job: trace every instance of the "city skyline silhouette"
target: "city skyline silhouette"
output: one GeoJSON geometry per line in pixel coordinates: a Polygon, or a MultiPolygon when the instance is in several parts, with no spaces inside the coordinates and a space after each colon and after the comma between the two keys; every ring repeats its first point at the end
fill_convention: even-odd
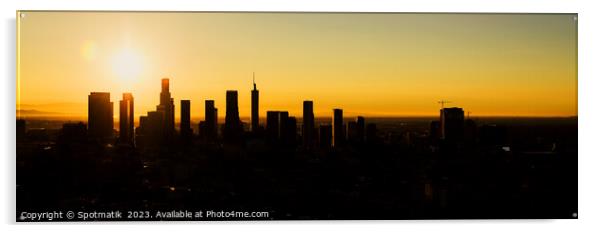
{"type": "MultiPolygon", "coordinates": [[[[22,118],[32,117],[36,119],[54,119],[57,115],[66,118],[73,117],[75,120],[83,116],[76,116],[67,114],[63,115],[55,112],[37,112],[31,109],[25,110],[25,113],[20,113],[19,109],[17,109],[17,118],[22,118]]],[[[439,115],[432,114],[418,115],[413,115],[409,114],[405,115],[402,113],[399,115],[374,115],[369,112],[361,113],[363,112],[351,111],[358,116],[369,116],[378,118],[397,117],[435,117],[439,115]]],[[[557,117],[577,117],[577,115],[559,116],[554,115],[548,116],[544,116],[528,115],[524,116],[518,115],[483,115],[473,114],[473,117],[510,117],[508,118],[517,117],[535,118],[542,117],[554,118],[557,117]]],[[[244,113],[240,114],[240,118],[244,119],[245,123],[253,124],[253,113],[256,114],[256,119],[264,121],[268,118],[265,114],[259,114],[258,110],[254,113],[252,108],[249,108],[250,112],[247,116],[244,113]]],[[[249,99],[251,102],[256,101],[258,106],[261,98],[252,96],[259,92],[257,91],[255,80],[255,72],[253,72],[253,89],[250,90],[251,94],[249,99]]],[[[203,112],[203,110],[199,111],[195,111],[188,115],[188,120],[192,119],[197,120],[205,118],[205,115],[200,115],[199,112],[203,112]]],[[[456,106],[454,102],[450,101],[442,100],[437,101],[433,100],[433,106],[436,106],[435,103],[441,105],[441,110],[445,104],[456,106]]],[[[120,116],[116,114],[115,107],[118,111],[120,106],[112,106],[113,110],[113,118],[118,120],[120,116]]],[[[293,108],[286,110],[294,112],[298,115],[303,115],[303,111],[299,111],[298,108],[293,108]]],[[[139,117],[145,114],[133,114],[135,123],[139,125],[139,117]]],[[[187,109],[190,111],[191,98],[183,97],[182,101],[188,101],[187,109]]],[[[175,122],[180,124],[181,116],[174,116],[175,122]]],[[[326,115],[318,115],[317,118],[327,118],[332,116],[326,115]]],[[[220,122],[226,122],[225,116],[217,119],[220,122]]],[[[127,92],[123,95],[132,95],[132,92],[127,92]]],[[[214,97],[210,99],[215,103],[214,97]]],[[[163,78],[163,80],[169,80],[169,78],[163,78]]],[[[179,111],[180,105],[173,105],[177,106],[179,111]]],[[[109,92],[97,92],[100,93],[111,93],[109,92]]],[[[238,90],[230,90],[234,91],[238,92],[238,90]]],[[[199,102],[206,101],[207,100],[202,100],[199,102]]],[[[174,113],[176,110],[174,107],[174,113]]],[[[143,110],[138,110],[139,112],[143,110]]],[[[254,123],[258,124],[259,122],[254,123]]]]}
{"type": "Polygon", "coordinates": [[[21,11],[18,18],[16,148],[16,221],[219,221],[242,220],[386,220],[415,219],[578,219],[578,137],[576,43],[576,14],[479,14],[255,13],[63,12],[21,11]],[[85,213],[92,217],[54,215],[54,213],[85,213]],[[53,213],[52,217],[33,218],[31,213],[53,213]]]}

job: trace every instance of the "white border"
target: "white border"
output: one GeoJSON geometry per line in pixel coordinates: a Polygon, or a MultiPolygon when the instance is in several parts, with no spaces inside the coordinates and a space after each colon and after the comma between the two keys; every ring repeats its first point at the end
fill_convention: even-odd
{"type": "Polygon", "coordinates": [[[602,119],[600,108],[601,92],[600,80],[602,76],[600,72],[602,62],[600,58],[602,37],[600,32],[602,13],[595,1],[574,1],[506,0],[500,1],[456,0],[403,1],[311,0],[284,1],[272,0],[227,0],[217,1],[155,0],[133,1],[116,0],[92,1],[61,0],[55,1],[33,0],[1,1],[2,23],[2,43],[4,55],[0,57],[0,65],[4,73],[1,107],[2,111],[0,127],[4,131],[0,135],[0,148],[5,149],[5,153],[0,153],[1,161],[0,171],[2,184],[0,194],[0,217],[2,232],[41,230],[45,232],[131,232],[135,231],[170,232],[185,230],[196,231],[210,231],[223,230],[229,232],[251,231],[274,232],[305,232],[310,231],[345,232],[400,231],[441,232],[457,231],[466,232],[505,232],[512,231],[549,232],[600,231],[601,190],[602,183],[599,179],[602,162],[600,150],[596,145],[600,139],[596,137],[602,130],[599,123],[602,119]],[[15,134],[15,17],[17,9],[24,10],[119,10],[190,11],[334,11],[413,12],[496,12],[529,13],[579,13],[579,90],[579,220],[522,220],[416,221],[318,221],[308,222],[302,221],[256,222],[144,223],[97,223],[92,226],[88,224],[14,224],[15,134]]]}

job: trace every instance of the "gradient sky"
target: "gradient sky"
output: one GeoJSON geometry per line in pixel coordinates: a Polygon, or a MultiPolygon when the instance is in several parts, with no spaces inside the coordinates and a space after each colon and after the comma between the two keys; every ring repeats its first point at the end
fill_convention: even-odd
{"type": "Polygon", "coordinates": [[[437,115],[441,98],[453,102],[447,106],[460,106],[475,116],[577,116],[577,23],[575,14],[397,14],[317,13],[188,13],[76,12],[26,12],[18,21],[18,84],[17,109],[29,109],[83,116],[87,115],[87,95],[93,91],[109,91],[118,116],[118,103],[122,92],[133,92],[136,118],[154,109],[159,102],[160,78],[169,77],[178,115],[180,99],[191,99],[192,117],[203,117],[205,99],[214,99],[222,117],[224,116],[226,90],[238,90],[241,117],[250,116],[250,94],[253,71],[260,91],[260,117],[265,117],[266,110],[287,110],[294,116],[302,116],[302,100],[313,100],[316,116],[330,116],[333,108],[343,108],[345,116],[413,116],[437,115]],[[139,68],[126,75],[118,69],[123,66],[139,68]]]}

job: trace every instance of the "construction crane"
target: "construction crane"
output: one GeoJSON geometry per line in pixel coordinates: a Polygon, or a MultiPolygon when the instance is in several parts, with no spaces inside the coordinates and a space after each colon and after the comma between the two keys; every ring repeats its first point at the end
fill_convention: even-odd
{"type": "Polygon", "coordinates": [[[444,107],[444,104],[449,103],[451,103],[451,101],[441,100],[436,103],[442,104],[441,105],[441,109],[445,108],[444,107]]]}

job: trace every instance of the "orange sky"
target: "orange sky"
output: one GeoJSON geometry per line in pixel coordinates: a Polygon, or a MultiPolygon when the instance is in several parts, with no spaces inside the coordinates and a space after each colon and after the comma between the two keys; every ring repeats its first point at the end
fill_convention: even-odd
{"type": "Polygon", "coordinates": [[[87,95],[94,91],[109,91],[117,113],[122,91],[134,93],[136,118],[153,110],[159,101],[160,79],[168,76],[178,112],[180,99],[191,99],[192,117],[203,117],[205,99],[214,99],[222,117],[224,116],[226,90],[238,90],[241,117],[250,116],[250,91],[252,87],[252,72],[256,72],[257,85],[260,92],[260,116],[264,118],[266,110],[288,110],[293,116],[301,116],[303,100],[312,99],[317,116],[329,116],[334,108],[343,108],[346,116],[409,116],[438,114],[438,99],[453,101],[448,105],[461,107],[475,116],[577,116],[577,23],[575,14],[412,14],[302,13],[215,13],[43,12],[25,11],[18,21],[18,74],[17,109],[32,110],[47,113],[83,116],[87,113],[87,95]]]}

